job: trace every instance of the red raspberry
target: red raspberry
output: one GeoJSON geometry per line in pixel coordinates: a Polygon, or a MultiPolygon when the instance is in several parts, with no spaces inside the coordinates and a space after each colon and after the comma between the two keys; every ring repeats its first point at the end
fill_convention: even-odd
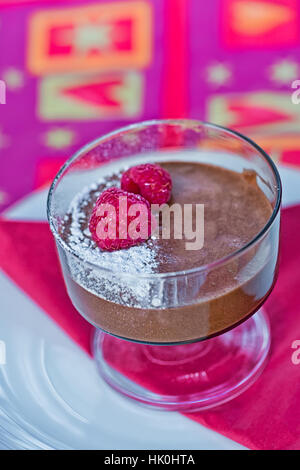
{"type": "Polygon", "coordinates": [[[89,228],[93,239],[102,250],[111,251],[128,248],[132,246],[136,245],[149,238],[155,226],[155,220],[151,213],[149,202],[141,196],[114,187],[104,191],[96,201],[89,224],[89,228]],[[134,207],[131,206],[138,205],[134,207]]]}
{"type": "Polygon", "coordinates": [[[122,189],[132,193],[139,194],[140,194],[139,186],[134,182],[130,175],[130,173],[131,169],[130,169],[123,173],[121,180],[121,185],[122,189]]]}
{"type": "Polygon", "coordinates": [[[140,194],[152,204],[162,204],[168,202],[171,196],[172,182],[170,174],[163,168],[156,164],[147,163],[135,166],[129,169],[122,175],[121,184],[122,189],[138,194],[140,194]]]}

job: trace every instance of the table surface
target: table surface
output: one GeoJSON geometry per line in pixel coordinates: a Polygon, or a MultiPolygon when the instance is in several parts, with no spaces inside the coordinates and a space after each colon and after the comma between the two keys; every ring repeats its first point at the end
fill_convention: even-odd
{"type": "MultiPolygon", "coordinates": [[[[240,445],[186,418],[178,413],[155,411],[140,406],[120,396],[110,389],[98,376],[94,362],[74,344],[50,318],[4,275],[0,272],[0,291],[1,305],[0,328],[0,340],[6,343],[6,364],[0,366],[0,449],[10,448],[113,449],[244,449],[240,445]]],[[[15,205],[6,212],[6,216],[13,219],[30,220],[45,220],[46,190],[32,194],[15,205]]],[[[300,203],[300,171],[281,166],[280,171],[284,187],[283,200],[284,206],[300,203]]]]}

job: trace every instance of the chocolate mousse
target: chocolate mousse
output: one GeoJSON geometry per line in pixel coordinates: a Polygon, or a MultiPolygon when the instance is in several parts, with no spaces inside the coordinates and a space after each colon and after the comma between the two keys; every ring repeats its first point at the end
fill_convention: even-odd
{"type": "Polygon", "coordinates": [[[272,213],[271,204],[259,186],[255,171],[245,170],[241,173],[212,165],[193,161],[167,161],[158,163],[170,173],[173,185],[171,198],[167,204],[204,204],[204,246],[197,250],[187,250],[185,236],[181,239],[174,239],[174,228],[171,224],[171,239],[163,239],[159,236],[153,236],[139,245],[109,253],[101,250],[93,240],[89,231],[89,220],[97,198],[104,190],[114,186],[120,186],[120,181],[125,168],[105,176],[99,181],[84,189],[74,198],[61,226],[60,235],[70,249],[67,254],[59,247],[61,257],[66,258],[63,268],[68,292],[77,310],[92,323],[107,332],[131,340],[152,343],[175,343],[206,339],[229,329],[247,318],[259,308],[272,288],[276,263],[262,241],[230,259],[229,255],[238,251],[254,239],[267,223],[272,213]],[[220,263],[226,256],[228,261],[220,263]]]}

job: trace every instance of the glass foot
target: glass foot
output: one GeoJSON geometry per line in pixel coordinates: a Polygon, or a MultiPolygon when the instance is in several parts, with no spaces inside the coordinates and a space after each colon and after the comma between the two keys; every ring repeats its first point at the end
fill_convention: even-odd
{"type": "Polygon", "coordinates": [[[148,345],[130,342],[117,338],[96,329],[94,339],[94,355],[100,375],[114,389],[120,393],[143,404],[161,409],[188,412],[208,409],[232,400],[247,389],[255,381],[262,371],[265,365],[270,347],[270,332],[267,318],[261,309],[256,314],[236,328],[217,337],[200,342],[183,345],[162,346],[148,345]]]}

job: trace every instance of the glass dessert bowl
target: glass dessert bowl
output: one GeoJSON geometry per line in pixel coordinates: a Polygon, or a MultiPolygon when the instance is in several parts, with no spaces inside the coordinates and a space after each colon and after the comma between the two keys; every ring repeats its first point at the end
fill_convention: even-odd
{"type": "Polygon", "coordinates": [[[185,120],[148,121],[129,126],[98,139],[77,152],[60,170],[51,187],[48,200],[48,218],[56,243],[68,293],[76,309],[96,327],[93,343],[94,355],[100,374],[109,385],[121,393],[142,403],[163,409],[189,411],[211,408],[226,402],[240,394],[254,382],[265,366],[270,346],[270,333],[267,319],[261,307],[273,288],[277,276],[281,191],[281,182],[275,165],[265,152],[248,139],[232,131],[210,124],[185,120]],[[149,162],[158,164],[170,173],[173,182],[172,195],[168,205],[183,207],[180,225],[185,221],[185,205],[203,205],[203,221],[197,227],[194,210],[187,215],[196,239],[202,229],[203,243],[196,246],[183,233],[181,239],[176,233],[176,223],[165,240],[158,234],[130,248],[111,252],[100,250],[91,237],[89,222],[94,205],[100,193],[111,187],[119,186],[123,172],[136,165],[149,162]]]}

